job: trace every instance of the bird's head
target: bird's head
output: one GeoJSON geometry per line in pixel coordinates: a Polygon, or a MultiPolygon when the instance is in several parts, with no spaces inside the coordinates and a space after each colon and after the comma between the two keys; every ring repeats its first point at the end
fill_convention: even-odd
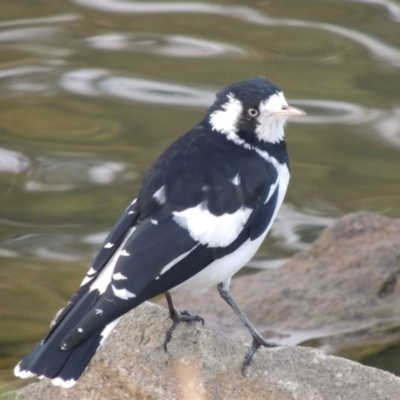
{"type": "Polygon", "coordinates": [[[305,115],[305,112],[297,108],[289,106],[280,88],[271,82],[262,77],[257,77],[232,84],[225,87],[217,94],[216,100],[210,109],[207,116],[212,129],[225,134],[254,135],[260,140],[272,143],[276,143],[284,139],[284,125],[287,118],[291,116],[298,116],[305,115]]]}

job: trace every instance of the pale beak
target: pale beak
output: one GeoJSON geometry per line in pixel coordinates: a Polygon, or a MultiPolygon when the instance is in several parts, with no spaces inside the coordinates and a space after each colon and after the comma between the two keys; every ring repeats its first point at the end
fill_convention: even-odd
{"type": "Polygon", "coordinates": [[[306,115],[306,112],[298,108],[288,106],[283,109],[279,111],[273,113],[274,116],[280,116],[284,117],[295,116],[302,116],[306,115]]]}

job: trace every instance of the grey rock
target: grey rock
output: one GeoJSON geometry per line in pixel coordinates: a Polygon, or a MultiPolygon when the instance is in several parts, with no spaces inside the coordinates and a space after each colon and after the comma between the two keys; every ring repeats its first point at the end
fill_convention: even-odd
{"type": "Polygon", "coordinates": [[[72,389],[64,389],[52,386],[47,380],[35,383],[6,396],[7,399],[30,399],[53,400],[73,399],[90,400],[94,399],[193,400],[249,399],[256,400],[312,400],[359,399],[389,400],[400,398],[400,379],[386,372],[365,366],[337,357],[325,355],[322,351],[303,347],[285,346],[273,349],[261,349],[256,355],[247,375],[243,377],[240,371],[241,362],[249,344],[240,339],[230,339],[194,326],[178,326],[167,353],[162,349],[165,332],[170,323],[167,311],[156,304],[146,303],[128,314],[110,336],[78,383],[72,389]]]}

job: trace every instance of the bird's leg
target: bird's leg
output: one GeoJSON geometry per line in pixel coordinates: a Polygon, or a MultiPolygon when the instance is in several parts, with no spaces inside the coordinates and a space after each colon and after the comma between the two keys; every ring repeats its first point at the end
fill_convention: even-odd
{"type": "Polygon", "coordinates": [[[256,351],[262,346],[269,348],[278,346],[277,344],[266,341],[260,333],[256,329],[249,320],[244,313],[239,307],[229,292],[229,282],[230,281],[218,284],[218,290],[220,295],[231,307],[239,317],[249,331],[253,338],[252,346],[248,352],[245,356],[242,366],[242,374],[245,375],[246,369],[250,364],[256,351]]]}
{"type": "Polygon", "coordinates": [[[173,332],[179,323],[184,322],[202,322],[202,325],[204,325],[204,319],[199,316],[191,314],[191,313],[185,310],[185,311],[180,312],[177,310],[175,308],[172,301],[172,298],[169,292],[166,292],[165,294],[167,301],[170,314],[170,317],[173,321],[171,327],[167,330],[165,339],[164,346],[165,351],[167,351],[167,346],[172,337],[173,332]]]}

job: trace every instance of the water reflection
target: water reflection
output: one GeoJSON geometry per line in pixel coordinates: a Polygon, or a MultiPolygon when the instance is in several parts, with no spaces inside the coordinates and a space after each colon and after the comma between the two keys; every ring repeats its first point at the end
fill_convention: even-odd
{"type": "Polygon", "coordinates": [[[22,235],[14,239],[5,241],[1,243],[0,253],[5,257],[11,254],[12,257],[17,257],[21,258],[30,257],[35,257],[41,259],[54,260],[59,262],[64,261],[76,262],[77,261],[88,261],[88,256],[87,252],[79,251],[79,246],[77,246],[77,236],[70,234],[49,234],[37,233],[35,234],[28,234],[22,235]]]}
{"type": "Polygon", "coordinates": [[[83,69],[72,71],[67,73],[62,76],[59,83],[60,87],[68,92],[84,95],[91,96],[97,96],[102,94],[101,90],[96,87],[96,83],[102,78],[109,76],[110,72],[106,70],[102,69],[91,69],[83,69]]]}
{"type": "Polygon", "coordinates": [[[66,14],[62,15],[47,17],[31,18],[3,21],[0,22],[0,28],[6,27],[10,27],[22,25],[33,25],[52,24],[63,23],[75,21],[81,18],[81,16],[74,14],[66,14]]]}
{"type": "Polygon", "coordinates": [[[187,2],[167,2],[163,3],[159,2],[139,2],[119,0],[74,0],[75,3],[83,6],[97,9],[102,11],[122,13],[148,14],[163,13],[201,13],[223,15],[228,14],[228,11],[233,11],[236,9],[242,9],[242,7],[234,7],[195,2],[191,3],[187,2]]]}
{"type": "Polygon", "coordinates": [[[3,31],[0,32],[0,42],[10,42],[29,41],[33,41],[40,40],[44,38],[50,37],[55,34],[57,28],[45,27],[39,27],[35,28],[22,28],[3,31]]]}
{"type": "Polygon", "coordinates": [[[378,109],[364,107],[360,105],[348,102],[328,100],[312,99],[294,99],[290,101],[302,108],[307,109],[307,115],[302,117],[301,119],[294,119],[291,121],[295,123],[314,124],[359,124],[371,121],[383,115],[383,111],[378,109]]]}
{"type": "Polygon", "coordinates": [[[113,76],[105,70],[94,70],[86,69],[84,70],[73,71],[64,75],[60,82],[60,86],[65,90],[79,94],[92,95],[102,94],[129,100],[152,103],[204,107],[210,106],[214,99],[215,92],[201,89],[198,89],[187,86],[136,78],[121,77],[113,76]]]}
{"type": "Polygon", "coordinates": [[[292,204],[284,203],[281,207],[280,212],[279,212],[271,229],[271,235],[279,238],[287,248],[295,250],[305,250],[310,244],[310,242],[304,241],[302,237],[302,232],[305,228],[306,230],[315,229],[321,230],[324,228],[332,225],[336,220],[336,218],[318,215],[313,210],[303,211],[296,209],[292,204]]]}
{"type": "Polygon", "coordinates": [[[86,41],[90,47],[106,50],[110,50],[114,51],[118,50],[131,51],[146,52],[151,54],[174,57],[206,57],[244,55],[245,51],[235,46],[222,43],[185,36],[169,35],[163,35],[152,33],[133,35],[118,33],[108,33],[87,38],[86,41]]]}
{"type": "Polygon", "coordinates": [[[17,258],[26,259],[27,257],[32,258],[51,260],[59,264],[63,261],[72,262],[79,262],[88,267],[91,263],[95,254],[106,237],[109,231],[94,232],[79,234],[75,233],[81,227],[76,224],[62,225],[49,225],[43,224],[39,225],[20,223],[8,220],[0,219],[0,228],[8,226],[23,227],[25,232],[29,231],[33,233],[16,234],[13,238],[1,242],[0,247],[0,257],[9,258],[17,258]],[[69,231],[74,233],[67,233],[69,231]]]}
{"type": "Polygon", "coordinates": [[[29,174],[29,178],[25,183],[24,188],[28,191],[65,191],[70,190],[80,185],[89,183],[102,185],[111,183],[117,181],[131,181],[137,178],[136,172],[126,165],[115,161],[102,161],[93,159],[91,155],[87,155],[83,154],[78,157],[75,153],[69,157],[65,155],[47,156],[41,156],[36,158],[34,167],[29,174]]]}
{"type": "Polygon", "coordinates": [[[187,86],[172,84],[141,79],[118,77],[109,77],[98,83],[98,87],[106,94],[113,96],[136,101],[152,103],[187,106],[206,107],[212,104],[215,96],[213,92],[199,89],[195,89],[187,86]]]}
{"type": "Polygon", "coordinates": [[[48,74],[54,71],[54,67],[31,65],[24,66],[18,66],[11,68],[0,69],[0,97],[8,97],[11,95],[22,95],[28,93],[34,93],[43,92],[49,89],[50,85],[48,81],[48,74]],[[43,81],[39,80],[43,79],[43,81]]]}
{"type": "Polygon", "coordinates": [[[276,18],[268,16],[264,13],[252,8],[239,6],[226,6],[203,3],[190,3],[184,2],[180,3],[170,2],[163,3],[153,2],[144,3],[140,2],[128,2],[120,0],[74,0],[77,4],[88,7],[110,12],[141,14],[188,13],[196,13],[220,15],[241,20],[259,25],[268,26],[282,26],[326,31],[343,37],[363,47],[382,62],[393,67],[400,67],[400,50],[366,34],[352,29],[336,25],[326,23],[282,18],[276,18]]]}
{"type": "Polygon", "coordinates": [[[6,172],[10,172],[16,174],[26,171],[30,167],[31,163],[29,159],[21,153],[3,148],[0,148],[0,171],[6,172]]]}
{"type": "Polygon", "coordinates": [[[347,1],[353,2],[371,5],[374,5],[378,7],[383,7],[390,15],[392,20],[398,23],[400,23],[400,6],[394,2],[387,0],[343,0],[347,2],[349,2],[347,1]]]}
{"type": "MultiPolygon", "coordinates": [[[[15,50],[17,49],[23,53],[29,53],[59,58],[63,58],[72,54],[72,50],[61,46],[60,38],[65,39],[65,33],[62,32],[63,24],[77,20],[81,16],[68,14],[41,18],[34,18],[0,22],[0,44],[6,48],[15,50]]],[[[48,60],[49,63],[57,63],[57,60],[48,60]]]]}
{"type": "Polygon", "coordinates": [[[382,118],[375,122],[373,126],[381,138],[393,145],[400,147],[400,106],[385,113],[382,118]]]}

